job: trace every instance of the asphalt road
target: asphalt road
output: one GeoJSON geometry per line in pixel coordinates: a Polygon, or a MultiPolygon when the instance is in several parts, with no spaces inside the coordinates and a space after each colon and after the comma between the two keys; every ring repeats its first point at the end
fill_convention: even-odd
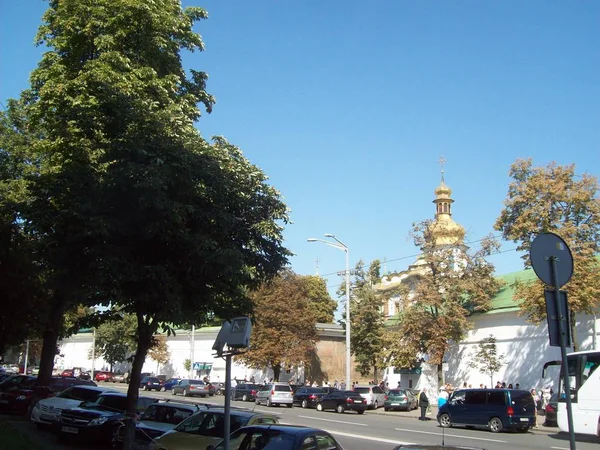
{"type": "MultiPolygon", "coordinates": [[[[496,434],[486,430],[459,428],[442,429],[434,418],[425,422],[417,420],[418,412],[384,412],[381,408],[377,411],[368,411],[362,415],[351,412],[340,414],[333,412],[321,412],[311,409],[277,407],[269,408],[263,406],[257,407],[251,402],[233,401],[233,406],[259,410],[279,415],[281,422],[286,423],[318,427],[326,430],[333,434],[346,450],[389,450],[399,444],[419,443],[433,445],[460,445],[491,450],[521,449],[526,450],[550,449],[555,450],[569,450],[568,434],[560,433],[558,429],[541,427],[526,433],[516,433],[508,432],[496,434]]],[[[141,395],[163,399],[224,405],[224,395],[204,398],[186,398],[168,393],[139,391],[141,395]]],[[[580,436],[577,442],[577,450],[598,450],[598,441],[594,437],[580,436]]],[[[107,383],[119,391],[126,391],[127,385],[107,383]]]]}

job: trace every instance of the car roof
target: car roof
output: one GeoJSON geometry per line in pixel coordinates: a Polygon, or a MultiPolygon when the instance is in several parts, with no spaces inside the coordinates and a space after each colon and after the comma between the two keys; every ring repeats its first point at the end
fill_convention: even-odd
{"type": "Polygon", "coordinates": [[[182,403],[178,402],[172,402],[168,400],[166,401],[162,401],[154,403],[149,406],[164,406],[176,408],[180,408],[187,409],[194,412],[199,411],[200,408],[205,406],[201,404],[182,403]]]}
{"type": "Polygon", "coordinates": [[[318,428],[297,425],[283,424],[264,424],[260,425],[253,425],[241,428],[239,430],[250,429],[270,429],[274,430],[283,431],[289,434],[303,434],[309,432],[324,432],[328,434],[330,433],[326,431],[318,428]]]}
{"type": "Polygon", "coordinates": [[[379,386],[375,385],[366,384],[364,385],[355,385],[354,388],[370,388],[377,387],[379,386]]]}

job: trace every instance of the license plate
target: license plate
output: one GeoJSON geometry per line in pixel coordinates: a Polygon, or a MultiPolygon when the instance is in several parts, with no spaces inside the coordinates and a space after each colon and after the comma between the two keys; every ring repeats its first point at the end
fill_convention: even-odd
{"type": "Polygon", "coordinates": [[[54,417],[49,415],[43,414],[41,414],[40,417],[41,420],[49,421],[53,421],[54,419],[54,417]]]}
{"type": "Polygon", "coordinates": [[[354,403],[363,403],[363,401],[359,400],[354,400],[354,403]]]}
{"type": "Polygon", "coordinates": [[[392,406],[399,406],[399,403],[391,403],[392,406]]]}
{"type": "Polygon", "coordinates": [[[75,427],[71,427],[63,426],[61,429],[62,432],[73,434],[78,434],[79,429],[75,427]]]}
{"type": "Polygon", "coordinates": [[[524,422],[528,422],[530,420],[527,418],[520,418],[520,421],[524,422]]]}

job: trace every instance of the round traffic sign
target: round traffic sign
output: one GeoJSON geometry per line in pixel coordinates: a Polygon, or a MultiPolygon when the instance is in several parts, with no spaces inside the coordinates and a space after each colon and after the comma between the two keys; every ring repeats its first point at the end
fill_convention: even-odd
{"type": "Polygon", "coordinates": [[[559,288],[564,285],[571,279],[573,272],[573,260],[571,252],[565,241],[560,237],[553,233],[541,233],[532,242],[530,250],[530,256],[531,264],[538,278],[548,285],[554,286],[554,281],[552,275],[552,259],[556,260],[556,282],[559,288]]]}

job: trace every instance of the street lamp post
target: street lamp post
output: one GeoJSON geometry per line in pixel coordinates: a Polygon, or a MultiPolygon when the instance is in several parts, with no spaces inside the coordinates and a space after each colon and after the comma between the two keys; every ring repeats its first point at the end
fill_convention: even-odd
{"type": "Polygon", "coordinates": [[[308,242],[321,242],[325,244],[344,251],[345,252],[346,268],[345,272],[346,298],[346,389],[351,389],[351,349],[350,338],[351,334],[350,309],[350,278],[349,255],[349,248],[332,234],[325,234],[324,236],[335,240],[337,242],[333,242],[325,240],[312,238],[307,239],[308,242]]]}

